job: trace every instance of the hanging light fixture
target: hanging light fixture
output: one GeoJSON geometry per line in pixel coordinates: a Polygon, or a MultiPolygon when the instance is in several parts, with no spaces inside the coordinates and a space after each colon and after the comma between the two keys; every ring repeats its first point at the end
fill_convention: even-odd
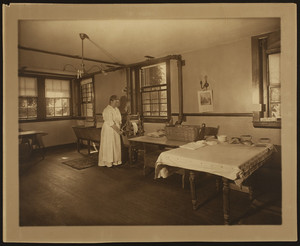
{"type": "Polygon", "coordinates": [[[96,65],[94,65],[87,70],[85,69],[84,58],[84,41],[85,39],[89,39],[90,40],[87,34],[83,33],[80,33],[79,35],[81,39],[82,43],[82,48],[81,61],[80,68],[78,68],[78,69],[71,64],[66,64],[63,69],[65,71],[68,66],[72,67],[76,72],[77,70],[77,79],[81,78],[85,75],[87,75],[89,71],[90,71],[94,68],[98,68],[100,72],[106,74],[106,73],[101,65],[100,66],[96,65]]]}

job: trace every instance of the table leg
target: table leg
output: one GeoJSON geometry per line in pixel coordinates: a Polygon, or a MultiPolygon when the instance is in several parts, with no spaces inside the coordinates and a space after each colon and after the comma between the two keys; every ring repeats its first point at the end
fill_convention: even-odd
{"type": "Polygon", "coordinates": [[[77,142],[77,151],[80,152],[80,139],[78,137],[77,142]]]}
{"type": "Polygon", "coordinates": [[[88,155],[90,155],[90,141],[89,139],[87,145],[88,143],[88,155]]]}
{"type": "Polygon", "coordinates": [[[223,207],[224,219],[224,223],[225,225],[229,225],[230,221],[229,215],[230,213],[229,195],[230,191],[229,187],[229,183],[228,179],[223,177],[222,179],[223,181],[223,207]]]}
{"type": "Polygon", "coordinates": [[[190,184],[191,193],[192,201],[193,209],[196,210],[197,208],[197,199],[196,195],[195,180],[195,172],[190,170],[189,178],[190,184]]]}

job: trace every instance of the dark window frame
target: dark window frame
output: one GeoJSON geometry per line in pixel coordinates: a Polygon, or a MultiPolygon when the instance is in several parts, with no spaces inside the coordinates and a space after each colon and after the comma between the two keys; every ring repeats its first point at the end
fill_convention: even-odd
{"type": "MultiPolygon", "coordinates": [[[[73,119],[72,114],[73,116],[73,108],[72,101],[73,97],[72,92],[72,83],[73,77],[69,77],[56,75],[43,75],[27,73],[19,73],[18,77],[33,77],[37,79],[38,94],[37,99],[37,118],[31,119],[22,119],[18,117],[19,124],[20,123],[38,122],[51,121],[68,120],[73,119]],[[46,117],[46,107],[45,86],[45,80],[48,79],[69,80],[70,82],[70,96],[69,100],[70,100],[69,104],[70,108],[70,115],[66,116],[64,116],[46,117]]],[[[21,96],[18,96],[18,101],[20,97],[21,96]]]]}
{"type": "Polygon", "coordinates": [[[268,61],[268,54],[281,53],[280,44],[280,31],[277,31],[269,33],[252,37],[251,43],[252,47],[252,84],[253,102],[258,108],[253,111],[253,126],[257,128],[281,128],[281,120],[279,119],[275,121],[263,121],[262,119],[266,118],[270,116],[270,110],[269,106],[270,102],[269,93],[268,61]]]}
{"type": "Polygon", "coordinates": [[[149,60],[141,63],[135,66],[131,67],[130,74],[130,84],[132,89],[132,93],[131,97],[132,97],[131,111],[133,114],[140,113],[143,122],[156,123],[164,123],[169,121],[171,117],[171,94],[170,71],[170,58],[162,59],[156,59],[153,61],[149,60]],[[166,84],[150,86],[143,87],[153,87],[166,86],[167,100],[167,116],[143,116],[142,92],[143,88],[141,86],[141,77],[140,70],[144,67],[161,64],[162,63],[166,63],[166,84]]]}
{"type": "Polygon", "coordinates": [[[80,99],[79,107],[80,117],[85,117],[83,118],[90,117],[95,117],[95,88],[94,77],[88,77],[79,81],[79,101],[80,99]],[[82,80],[86,80],[87,79],[91,79],[91,83],[90,81],[89,84],[92,84],[92,98],[90,102],[83,102],[82,86],[81,83],[82,80]],[[84,116],[82,110],[82,105],[85,104],[89,104],[87,103],[92,103],[93,107],[93,116],[84,116]]]}

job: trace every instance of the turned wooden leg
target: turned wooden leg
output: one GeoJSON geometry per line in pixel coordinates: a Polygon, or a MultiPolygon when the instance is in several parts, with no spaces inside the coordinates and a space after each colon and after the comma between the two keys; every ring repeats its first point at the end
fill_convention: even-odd
{"type": "Polygon", "coordinates": [[[192,203],[193,209],[196,210],[197,208],[197,199],[196,195],[195,182],[195,173],[192,171],[191,170],[189,175],[190,187],[191,191],[192,203]]]}
{"type": "Polygon", "coordinates": [[[90,155],[90,140],[88,140],[88,155],[90,155]]]}
{"type": "Polygon", "coordinates": [[[230,221],[229,216],[230,212],[229,201],[229,194],[230,190],[229,187],[229,183],[228,179],[227,179],[223,177],[223,207],[224,219],[224,223],[225,225],[229,225],[230,221]]]}

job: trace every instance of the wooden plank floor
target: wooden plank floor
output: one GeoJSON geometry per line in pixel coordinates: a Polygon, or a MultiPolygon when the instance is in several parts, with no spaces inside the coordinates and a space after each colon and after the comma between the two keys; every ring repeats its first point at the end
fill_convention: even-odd
{"type": "MultiPolygon", "coordinates": [[[[110,168],[94,166],[83,170],[77,170],[61,163],[67,159],[73,159],[83,156],[75,151],[75,145],[61,148],[48,150],[45,159],[41,160],[37,155],[30,162],[20,163],[20,226],[52,226],[65,225],[69,226],[100,225],[223,225],[222,196],[215,191],[215,180],[213,175],[200,174],[197,180],[198,196],[203,205],[197,210],[193,212],[188,181],[185,189],[181,189],[181,176],[176,174],[166,179],[153,179],[154,174],[150,173],[147,177],[143,176],[142,163],[132,166],[126,165],[110,168]]],[[[281,191],[277,189],[273,191],[269,189],[257,189],[257,197],[263,197],[258,207],[252,206],[247,194],[232,190],[230,199],[232,224],[250,224],[254,225],[281,224],[281,191]]]]}

